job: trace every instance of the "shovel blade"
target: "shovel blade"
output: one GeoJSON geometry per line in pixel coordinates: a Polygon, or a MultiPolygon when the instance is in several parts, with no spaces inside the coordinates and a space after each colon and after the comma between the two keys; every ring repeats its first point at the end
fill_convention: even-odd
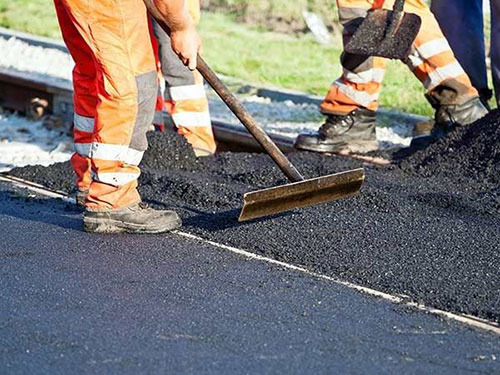
{"type": "Polygon", "coordinates": [[[325,203],[342,198],[351,196],[358,195],[361,187],[365,178],[364,169],[361,168],[353,170],[339,173],[276,187],[270,188],[244,194],[244,201],[239,220],[240,222],[279,213],[297,208],[325,203]]]}
{"type": "Polygon", "coordinates": [[[421,26],[421,18],[417,15],[410,13],[404,13],[398,26],[393,34],[387,32],[394,11],[386,10],[372,10],[368,14],[348,43],[345,47],[345,51],[352,54],[367,56],[377,56],[392,59],[405,59],[410,53],[411,47],[416,38],[421,26]]]}

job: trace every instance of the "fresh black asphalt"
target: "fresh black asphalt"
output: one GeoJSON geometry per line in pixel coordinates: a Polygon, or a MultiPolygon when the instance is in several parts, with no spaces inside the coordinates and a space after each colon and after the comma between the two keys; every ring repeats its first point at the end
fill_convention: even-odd
{"type": "Polygon", "coordinates": [[[350,290],[337,284],[256,260],[250,260],[204,243],[171,234],[158,236],[94,235],[82,233],[80,214],[72,207],[58,200],[43,199],[0,183],[0,291],[0,374],[334,374],[500,374],[500,341],[497,336],[472,329],[350,290]]]}

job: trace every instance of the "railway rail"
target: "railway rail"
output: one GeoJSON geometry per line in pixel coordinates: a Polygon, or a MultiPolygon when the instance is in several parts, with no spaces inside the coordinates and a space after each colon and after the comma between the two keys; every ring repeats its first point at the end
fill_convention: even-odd
{"type": "MultiPolygon", "coordinates": [[[[35,73],[23,71],[21,72],[11,68],[0,67],[0,106],[38,119],[48,115],[61,119],[64,125],[69,128],[72,122],[73,114],[73,94],[71,82],[63,79],[51,78],[35,73]]],[[[262,150],[256,141],[241,127],[219,119],[211,119],[216,139],[221,150],[257,152],[262,150]]],[[[7,29],[0,28],[0,37],[7,39],[13,37],[34,46],[38,46],[67,52],[65,45],[53,40],[7,29]]],[[[293,139],[285,136],[273,134],[272,138],[285,153],[293,150],[293,139]]]]}

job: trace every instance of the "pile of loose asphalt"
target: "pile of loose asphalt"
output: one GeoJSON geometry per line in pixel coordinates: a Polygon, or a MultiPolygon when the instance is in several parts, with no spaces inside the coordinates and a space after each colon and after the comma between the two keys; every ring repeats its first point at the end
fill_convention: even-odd
{"type": "MultiPolygon", "coordinates": [[[[210,158],[196,159],[183,138],[172,133],[149,133],[150,148],[143,159],[140,189],[143,199],[156,207],[174,209],[180,213],[184,222],[184,230],[218,242],[305,267],[314,271],[390,293],[408,296],[413,300],[438,308],[472,315],[500,322],[500,190],[499,185],[500,159],[500,111],[466,128],[457,130],[449,137],[389,167],[384,168],[365,165],[367,179],[360,196],[245,223],[237,223],[243,193],[288,182],[265,154],[222,153],[210,158]]],[[[311,153],[290,153],[291,161],[309,178],[360,167],[360,162],[347,158],[327,156],[311,153]]],[[[13,170],[12,175],[40,183],[50,188],[70,192],[73,188],[69,162],[46,167],[26,167],[13,170]]]]}

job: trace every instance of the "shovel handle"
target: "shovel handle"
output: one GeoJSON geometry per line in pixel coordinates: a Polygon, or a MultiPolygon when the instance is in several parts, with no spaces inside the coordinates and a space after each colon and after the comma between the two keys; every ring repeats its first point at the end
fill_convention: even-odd
{"type": "Polygon", "coordinates": [[[200,56],[198,56],[197,69],[204,78],[229,108],[247,129],[251,134],[275,162],[286,176],[293,182],[299,182],[304,180],[303,177],[262,128],[256,122],[246,109],[217,76],[200,56]]]}
{"type": "Polygon", "coordinates": [[[389,22],[389,24],[386,33],[386,40],[388,40],[394,38],[394,35],[399,24],[403,16],[403,12],[404,8],[405,0],[396,0],[393,7],[392,17],[390,17],[389,22]]]}
{"type": "Polygon", "coordinates": [[[396,0],[394,4],[393,9],[396,12],[403,12],[404,8],[405,0],[396,0]]]}

